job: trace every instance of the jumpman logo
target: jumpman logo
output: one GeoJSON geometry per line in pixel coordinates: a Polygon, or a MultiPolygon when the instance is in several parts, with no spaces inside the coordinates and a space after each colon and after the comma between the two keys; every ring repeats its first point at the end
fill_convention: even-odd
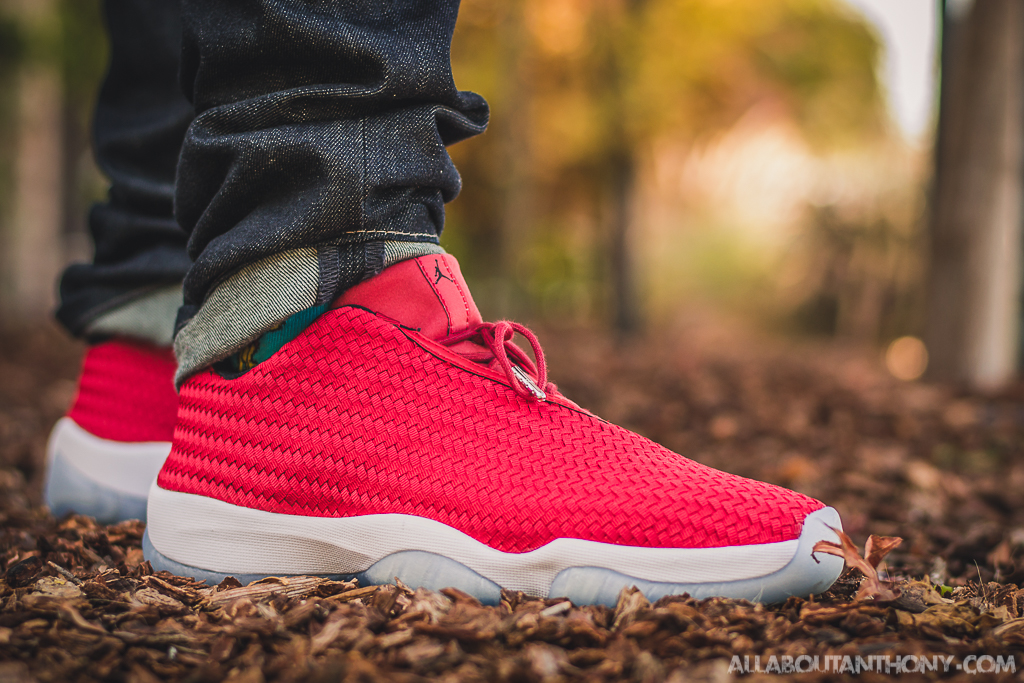
{"type": "Polygon", "coordinates": [[[454,284],[454,280],[450,277],[444,274],[440,268],[438,259],[435,259],[435,286],[439,283],[441,279],[446,279],[450,281],[454,284]]]}

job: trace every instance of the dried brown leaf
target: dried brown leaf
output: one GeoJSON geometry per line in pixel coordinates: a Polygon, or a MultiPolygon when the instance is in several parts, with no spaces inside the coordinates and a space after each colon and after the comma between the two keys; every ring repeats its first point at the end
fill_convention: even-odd
{"type": "MultiPolygon", "coordinates": [[[[860,555],[852,540],[844,532],[833,528],[834,532],[840,540],[839,544],[829,541],[820,541],[815,544],[812,553],[820,552],[842,557],[848,566],[857,568],[865,577],[856,596],[857,599],[893,600],[899,596],[899,591],[884,584],[879,578],[877,569],[860,555]]],[[[879,543],[879,548],[885,548],[879,559],[900,543],[879,543]]]]}
{"type": "Polygon", "coordinates": [[[890,537],[870,535],[865,546],[865,557],[868,564],[877,569],[884,557],[901,544],[903,540],[901,537],[890,537]]]}
{"type": "Polygon", "coordinates": [[[921,613],[930,607],[936,605],[951,605],[953,601],[940,596],[931,583],[927,581],[909,581],[900,585],[900,595],[893,605],[897,608],[914,613],[921,613]]]}
{"type": "Polygon", "coordinates": [[[833,528],[834,532],[840,540],[840,544],[830,541],[820,541],[815,544],[812,550],[812,554],[819,552],[836,556],[843,558],[848,566],[857,568],[866,576],[877,576],[875,568],[864,560],[848,535],[841,531],[833,528]]]}

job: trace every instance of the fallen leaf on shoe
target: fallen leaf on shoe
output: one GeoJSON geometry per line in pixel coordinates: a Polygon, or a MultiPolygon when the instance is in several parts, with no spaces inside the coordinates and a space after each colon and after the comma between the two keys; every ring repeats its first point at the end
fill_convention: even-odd
{"type": "Polygon", "coordinates": [[[823,540],[816,543],[812,550],[812,554],[819,552],[836,556],[842,557],[848,566],[859,568],[865,576],[877,575],[875,568],[862,558],[849,536],[843,532],[833,528],[841,543],[823,540]]]}
{"type": "Polygon", "coordinates": [[[900,590],[882,581],[878,576],[877,566],[885,556],[902,542],[902,538],[870,536],[865,547],[865,553],[869,559],[862,557],[851,539],[843,531],[832,529],[840,539],[840,543],[829,541],[820,541],[815,544],[811,554],[819,552],[843,558],[848,566],[857,568],[865,577],[856,595],[856,599],[894,600],[900,596],[900,590]]]}

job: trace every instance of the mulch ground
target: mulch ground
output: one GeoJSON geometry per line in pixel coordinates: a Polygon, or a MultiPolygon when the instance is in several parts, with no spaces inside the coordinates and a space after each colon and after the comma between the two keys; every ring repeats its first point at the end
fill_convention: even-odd
{"type": "Polygon", "coordinates": [[[455,590],[431,592],[398,585],[373,587],[313,578],[272,579],[245,587],[229,581],[215,587],[151,570],[140,554],[141,523],[104,527],[80,515],[55,519],[40,504],[41,465],[46,434],[72,398],[80,348],[49,326],[0,333],[0,683],[27,681],[355,681],[436,679],[478,681],[725,681],[738,674],[738,661],[767,672],[818,669],[790,675],[802,680],[836,679],[868,665],[867,680],[940,662],[929,678],[977,680],[957,664],[988,670],[1012,657],[1015,671],[1024,668],[1024,397],[1024,386],[989,395],[889,378],[875,354],[824,346],[788,348],[748,335],[698,324],[625,346],[593,333],[541,333],[555,382],[579,404],[714,467],[792,487],[828,502],[840,511],[847,533],[861,546],[870,534],[905,539],[881,567],[895,600],[855,599],[863,575],[850,569],[829,593],[774,606],[680,596],[649,603],[637,591],[624,591],[616,608],[584,607],[507,592],[500,606],[487,608],[455,590]]]}

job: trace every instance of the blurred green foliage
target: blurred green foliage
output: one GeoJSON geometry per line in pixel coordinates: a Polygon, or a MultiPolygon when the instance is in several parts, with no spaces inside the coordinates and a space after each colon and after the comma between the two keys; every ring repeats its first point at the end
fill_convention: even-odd
{"type": "Polygon", "coordinates": [[[108,52],[99,0],[57,0],[53,2],[21,6],[0,3],[0,92],[6,95],[0,98],[0,232],[4,229],[11,212],[14,165],[17,153],[17,127],[18,80],[20,70],[35,68],[50,69],[57,73],[62,88],[61,139],[65,166],[65,212],[68,218],[67,231],[74,232],[84,230],[84,216],[88,206],[103,194],[104,184],[88,152],[88,132],[97,91],[106,66],[108,52]]]}
{"type": "Polygon", "coordinates": [[[22,37],[18,25],[12,17],[0,14],[0,77],[8,75],[11,71],[21,60],[25,47],[22,43],[22,37]]]}
{"type": "Polygon", "coordinates": [[[103,22],[100,2],[93,0],[58,0],[58,10],[61,48],[57,55],[67,96],[72,99],[73,105],[83,113],[88,121],[100,81],[105,71],[108,59],[108,49],[103,22]]]}
{"type": "MultiPolygon", "coordinates": [[[[768,109],[793,123],[810,149],[823,152],[869,146],[887,135],[886,116],[876,73],[880,44],[864,22],[831,0],[511,0],[506,3],[465,0],[453,47],[453,65],[459,86],[483,93],[493,107],[490,132],[451,150],[466,180],[462,196],[450,207],[445,245],[463,257],[468,275],[483,283],[512,276],[514,290],[493,304],[514,314],[575,319],[605,318],[608,314],[609,198],[614,191],[612,170],[626,152],[643,182],[666,147],[688,150],[728,130],[753,109],[768,109]]],[[[742,255],[750,248],[713,236],[698,239],[701,262],[684,255],[676,261],[681,277],[716,282],[733,298],[737,277],[750,289],[764,279],[763,266],[742,255]]],[[[647,276],[642,249],[638,253],[640,278],[647,276]]]]}
{"type": "Polygon", "coordinates": [[[44,64],[60,71],[66,95],[88,107],[94,98],[106,64],[108,51],[99,0],[56,0],[52,3],[42,2],[25,9],[14,3],[0,3],[0,73],[8,77],[17,67],[35,63],[44,64]]]}

